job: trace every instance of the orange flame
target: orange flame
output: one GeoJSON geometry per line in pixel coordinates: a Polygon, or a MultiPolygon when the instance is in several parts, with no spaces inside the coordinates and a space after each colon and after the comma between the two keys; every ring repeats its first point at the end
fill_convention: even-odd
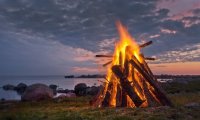
{"type": "MultiPolygon", "coordinates": [[[[136,43],[135,39],[131,37],[131,36],[128,32],[127,28],[125,27],[118,21],[116,24],[117,26],[120,38],[120,40],[115,44],[115,48],[112,63],[112,65],[108,68],[107,75],[106,79],[110,82],[112,83],[111,96],[109,101],[109,105],[113,107],[115,107],[117,102],[116,103],[117,86],[119,82],[116,77],[115,78],[112,74],[111,66],[116,65],[120,65],[123,70],[124,68],[125,60],[130,60],[134,55],[141,64],[143,60],[140,56],[140,48],[138,44],[136,43]]],[[[142,83],[137,75],[137,70],[129,66],[127,66],[131,72],[130,71],[127,77],[129,81],[129,82],[133,82],[137,83],[138,87],[137,87],[132,84],[134,89],[139,97],[143,100],[145,101],[146,98],[145,97],[143,91],[142,83]],[[140,88],[142,89],[137,89],[140,88]]],[[[127,95],[127,106],[131,107],[135,107],[134,103],[131,100],[127,95]]],[[[148,104],[149,103],[145,102],[141,105],[143,106],[147,106],[148,104]]]]}
{"type": "MultiPolygon", "coordinates": [[[[127,29],[121,24],[122,23],[118,21],[116,24],[117,26],[120,37],[120,40],[115,44],[115,48],[114,53],[112,65],[121,65],[123,68],[124,64],[126,55],[130,58],[134,55],[139,61],[140,62],[142,62],[142,60],[139,55],[140,51],[139,46],[136,42],[134,38],[132,38],[130,34],[129,34],[127,29]],[[133,51],[131,52],[126,52],[126,49],[129,45],[129,51],[133,51]],[[120,59],[121,57],[121,61],[120,59]]],[[[112,73],[111,68],[109,68],[108,71],[107,75],[107,79],[109,80],[111,79],[112,73]]]]}
{"type": "MultiPolygon", "coordinates": [[[[120,39],[115,45],[115,48],[112,60],[112,65],[108,67],[106,79],[106,82],[104,82],[104,87],[101,92],[101,95],[98,96],[97,103],[102,102],[105,97],[106,96],[107,96],[106,101],[106,107],[108,103],[110,107],[116,107],[118,103],[118,105],[130,107],[143,107],[152,106],[158,103],[161,104],[161,102],[157,97],[155,89],[148,83],[145,79],[146,72],[150,73],[152,72],[148,69],[146,70],[144,67],[148,68],[147,63],[145,62],[144,58],[140,53],[140,48],[138,44],[136,43],[135,39],[131,37],[131,36],[128,32],[127,28],[123,26],[120,22],[117,22],[117,28],[119,33],[120,39]],[[118,67],[121,71],[123,75],[122,75],[120,80],[113,74],[112,69],[113,66],[118,67]],[[135,63],[136,64],[129,64],[130,60],[135,63]],[[127,89],[124,87],[127,87],[129,91],[123,89],[127,89]],[[132,95],[130,94],[135,94],[135,96],[130,96],[132,95]],[[142,72],[141,69],[145,69],[142,72]],[[133,100],[136,99],[138,100],[133,100]]],[[[154,78],[151,79],[155,80],[154,78]]]]}

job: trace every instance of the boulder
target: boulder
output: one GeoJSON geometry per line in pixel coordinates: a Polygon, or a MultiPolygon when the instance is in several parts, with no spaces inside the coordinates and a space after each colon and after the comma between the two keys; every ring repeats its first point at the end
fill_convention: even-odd
{"type": "Polygon", "coordinates": [[[57,93],[57,87],[59,86],[51,84],[50,86],[49,84],[49,89],[50,87],[53,91],[54,95],[58,94],[57,93]]]}
{"type": "Polygon", "coordinates": [[[27,87],[27,85],[23,83],[19,83],[15,88],[16,92],[20,95],[22,95],[25,91],[27,87]]]}
{"type": "Polygon", "coordinates": [[[86,95],[86,91],[87,85],[84,83],[80,83],[76,85],[74,89],[76,95],[78,96],[82,96],[86,95]]]}
{"type": "Polygon", "coordinates": [[[14,90],[15,88],[15,86],[14,85],[6,84],[8,85],[4,85],[3,88],[2,86],[3,90],[7,90],[5,91],[10,90],[14,90]]]}
{"type": "Polygon", "coordinates": [[[91,87],[87,87],[86,90],[86,94],[89,95],[96,95],[98,93],[99,89],[99,87],[93,86],[91,87]]]}
{"type": "Polygon", "coordinates": [[[53,96],[53,90],[51,89],[47,86],[43,84],[34,84],[27,87],[27,88],[21,97],[21,100],[24,101],[39,101],[53,98],[54,94],[53,96]]]}

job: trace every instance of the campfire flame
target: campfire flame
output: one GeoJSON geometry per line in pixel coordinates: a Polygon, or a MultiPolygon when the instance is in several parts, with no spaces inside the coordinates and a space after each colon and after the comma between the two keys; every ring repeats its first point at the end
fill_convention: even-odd
{"type": "MultiPolygon", "coordinates": [[[[118,21],[117,24],[118,31],[120,36],[120,40],[116,43],[115,48],[114,55],[112,59],[112,66],[115,65],[120,65],[124,70],[124,66],[125,60],[126,58],[127,60],[133,56],[135,56],[138,60],[141,64],[142,63],[142,59],[140,56],[140,50],[139,46],[136,42],[134,38],[132,38],[128,31],[126,27],[124,26],[118,21]]],[[[116,107],[116,103],[117,85],[118,81],[117,79],[113,79],[112,76],[113,75],[111,70],[111,66],[107,69],[109,69],[107,73],[107,80],[113,82],[113,90],[111,94],[112,95],[110,100],[109,102],[110,106],[116,107]]],[[[138,83],[140,87],[142,86],[142,82],[140,80],[137,75],[138,73],[136,70],[133,75],[131,72],[128,75],[128,79],[130,83],[131,81],[132,83],[133,79],[138,83]],[[135,78],[132,78],[133,77],[135,78]]],[[[141,98],[145,101],[145,96],[140,91],[135,88],[135,90],[137,94],[141,98]]],[[[135,107],[135,106],[131,99],[127,96],[128,99],[127,100],[130,107],[135,107]]],[[[141,105],[145,107],[148,106],[147,102],[146,102],[141,105]]],[[[127,66],[130,69],[133,67],[127,66]]]]}
{"type": "MultiPolygon", "coordinates": [[[[112,62],[107,71],[106,80],[104,87],[100,93],[95,100],[94,104],[95,103],[100,106],[105,103],[109,105],[106,106],[114,107],[118,106],[133,107],[139,107],[156,106],[157,104],[164,105],[168,105],[172,104],[170,102],[164,94],[162,90],[157,84],[157,82],[144,59],[145,59],[143,55],[140,52],[141,45],[140,47],[135,40],[129,33],[126,27],[125,27],[119,22],[117,22],[117,26],[120,38],[120,40],[115,44],[115,48],[114,53],[112,57],[112,62]],[[130,64],[131,62],[132,60],[132,64],[130,64]]],[[[109,57],[105,55],[104,55],[102,56],[109,57]]],[[[147,43],[147,45],[150,44],[151,43],[147,43]]],[[[142,46],[146,46],[146,45],[142,45],[142,46]]]]}

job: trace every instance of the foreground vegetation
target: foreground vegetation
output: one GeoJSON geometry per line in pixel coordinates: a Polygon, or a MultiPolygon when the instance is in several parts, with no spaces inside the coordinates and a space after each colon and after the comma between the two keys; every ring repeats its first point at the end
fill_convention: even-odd
{"type": "Polygon", "coordinates": [[[13,102],[6,101],[0,103],[0,120],[133,120],[131,119],[138,120],[145,120],[143,119],[152,120],[166,120],[170,119],[191,120],[200,120],[200,108],[198,104],[200,103],[200,92],[198,87],[191,87],[193,86],[197,86],[198,83],[195,82],[195,84],[187,84],[183,89],[177,89],[183,86],[176,83],[174,85],[166,86],[167,91],[168,95],[173,102],[175,106],[172,108],[164,106],[159,107],[139,108],[94,108],[89,105],[89,100],[93,97],[89,96],[73,98],[68,98],[60,101],[56,100],[52,100],[39,102],[23,102],[11,101],[13,102]],[[188,89],[184,88],[187,87],[188,89]]]}

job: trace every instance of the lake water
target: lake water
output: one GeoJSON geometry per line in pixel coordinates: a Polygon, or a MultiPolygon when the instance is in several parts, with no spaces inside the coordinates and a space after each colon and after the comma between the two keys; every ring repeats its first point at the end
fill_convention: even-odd
{"type": "Polygon", "coordinates": [[[36,83],[42,83],[48,85],[53,84],[58,85],[58,88],[68,89],[73,90],[76,84],[81,83],[86,83],[88,87],[89,86],[98,86],[102,83],[97,80],[104,80],[101,78],[65,78],[62,76],[52,76],[30,77],[11,77],[5,76],[7,77],[0,77],[0,99],[5,98],[3,99],[10,100],[19,100],[20,98],[20,96],[14,91],[6,91],[2,89],[2,86],[8,84],[15,85],[15,86],[19,84],[20,83],[24,83],[28,85],[30,85],[36,83]]]}

